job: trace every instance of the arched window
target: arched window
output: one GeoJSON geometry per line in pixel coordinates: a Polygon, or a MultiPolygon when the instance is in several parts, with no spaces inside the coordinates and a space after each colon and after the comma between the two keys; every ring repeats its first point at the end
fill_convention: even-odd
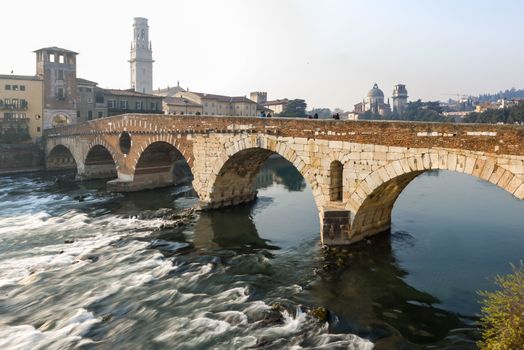
{"type": "Polygon", "coordinates": [[[330,201],[342,201],[343,197],[343,164],[339,161],[333,161],[330,166],[330,201]]]}

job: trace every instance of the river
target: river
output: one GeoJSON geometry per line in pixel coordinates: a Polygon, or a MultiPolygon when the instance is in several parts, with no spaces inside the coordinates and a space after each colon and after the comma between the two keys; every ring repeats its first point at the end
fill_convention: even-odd
{"type": "Polygon", "coordinates": [[[189,185],[130,194],[114,194],[107,192],[103,181],[73,182],[68,174],[31,174],[0,177],[0,349],[393,349],[474,349],[479,335],[476,329],[480,307],[476,290],[493,288],[493,276],[511,271],[510,263],[517,263],[524,258],[524,204],[499,188],[469,176],[448,172],[430,172],[417,177],[400,196],[394,208],[392,233],[380,235],[339,252],[326,251],[319,246],[319,219],[310,189],[296,170],[282,159],[269,159],[257,180],[258,198],[254,204],[224,210],[191,214],[188,210],[196,204],[196,198],[189,185]]]}

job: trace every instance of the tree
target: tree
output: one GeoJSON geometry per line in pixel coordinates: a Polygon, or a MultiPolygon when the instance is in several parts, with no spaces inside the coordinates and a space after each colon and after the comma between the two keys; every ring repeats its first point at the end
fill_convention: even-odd
{"type": "Polygon", "coordinates": [[[330,118],[332,117],[332,113],[330,109],[328,108],[316,108],[306,112],[308,113],[306,114],[313,115],[316,113],[321,119],[324,118],[330,118]]]}
{"type": "Polygon", "coordinates": [[[500,290],[492,292],[483,291],[478,293],[483,297],[482,304],[483,303],[481,325],[483,330],[482,335],[482,340],[478,342],[478,346],[483,350],[509,350],[522,349],[524,342],[524,267],[521,263],[520,269],[513,266],[513,273],[503,276],[497,276],[494,281],[500,288],[500,290]]]}
{"type": "Polygon", "coordinates": [[[293,99],[295,100],[290,100],[285,106],[283,110],[279,115],[281,117],[295,117],[304,118],[306,115],[306,110],[307,104],[306,106],[305,100],[299,99],[293,99]]]}

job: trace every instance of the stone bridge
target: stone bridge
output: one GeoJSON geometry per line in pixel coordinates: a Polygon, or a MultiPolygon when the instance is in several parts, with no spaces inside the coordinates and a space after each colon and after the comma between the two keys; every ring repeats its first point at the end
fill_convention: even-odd
{"type": "Polygon", "coordinates": [[[269,156],[277,154],[285,158],[297,168],[311,188],[321,221],[321,239],[323,244],[348,244],[390,229],[393,205],[404,188],[418,175],[431,169],[443,169],[472,175],[497,185],[520,199],[524,199],[524,126],[416,123],[410,122],[378,122],[236,117],[141,115],[132,114],[100,119],[85,123],[47,130],[45,137],[47,169],[76,168],[78,179],[109,178],[108,187],[115,191],[135,191],[171,185],[177,180],[177,169],[187,162],[193,176],[192,184],[198,195],[202,209],[214,209],[252,201],[256,196],[253,183],[262,165],[269,156]]]}

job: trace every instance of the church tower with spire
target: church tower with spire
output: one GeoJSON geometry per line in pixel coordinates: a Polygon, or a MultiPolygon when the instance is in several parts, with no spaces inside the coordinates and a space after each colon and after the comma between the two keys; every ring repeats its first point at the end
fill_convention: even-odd
{"type": "Polygon", "coordinates": [[[148,20],[145,18],[137,17],[134,18],[133,31],[133,40],[131,44],[130,68],[131,78],[131,88],[138,92],[152,94],[153,82],[153,69],[152,46],[149,37],[149,31],[148,20]]]}

